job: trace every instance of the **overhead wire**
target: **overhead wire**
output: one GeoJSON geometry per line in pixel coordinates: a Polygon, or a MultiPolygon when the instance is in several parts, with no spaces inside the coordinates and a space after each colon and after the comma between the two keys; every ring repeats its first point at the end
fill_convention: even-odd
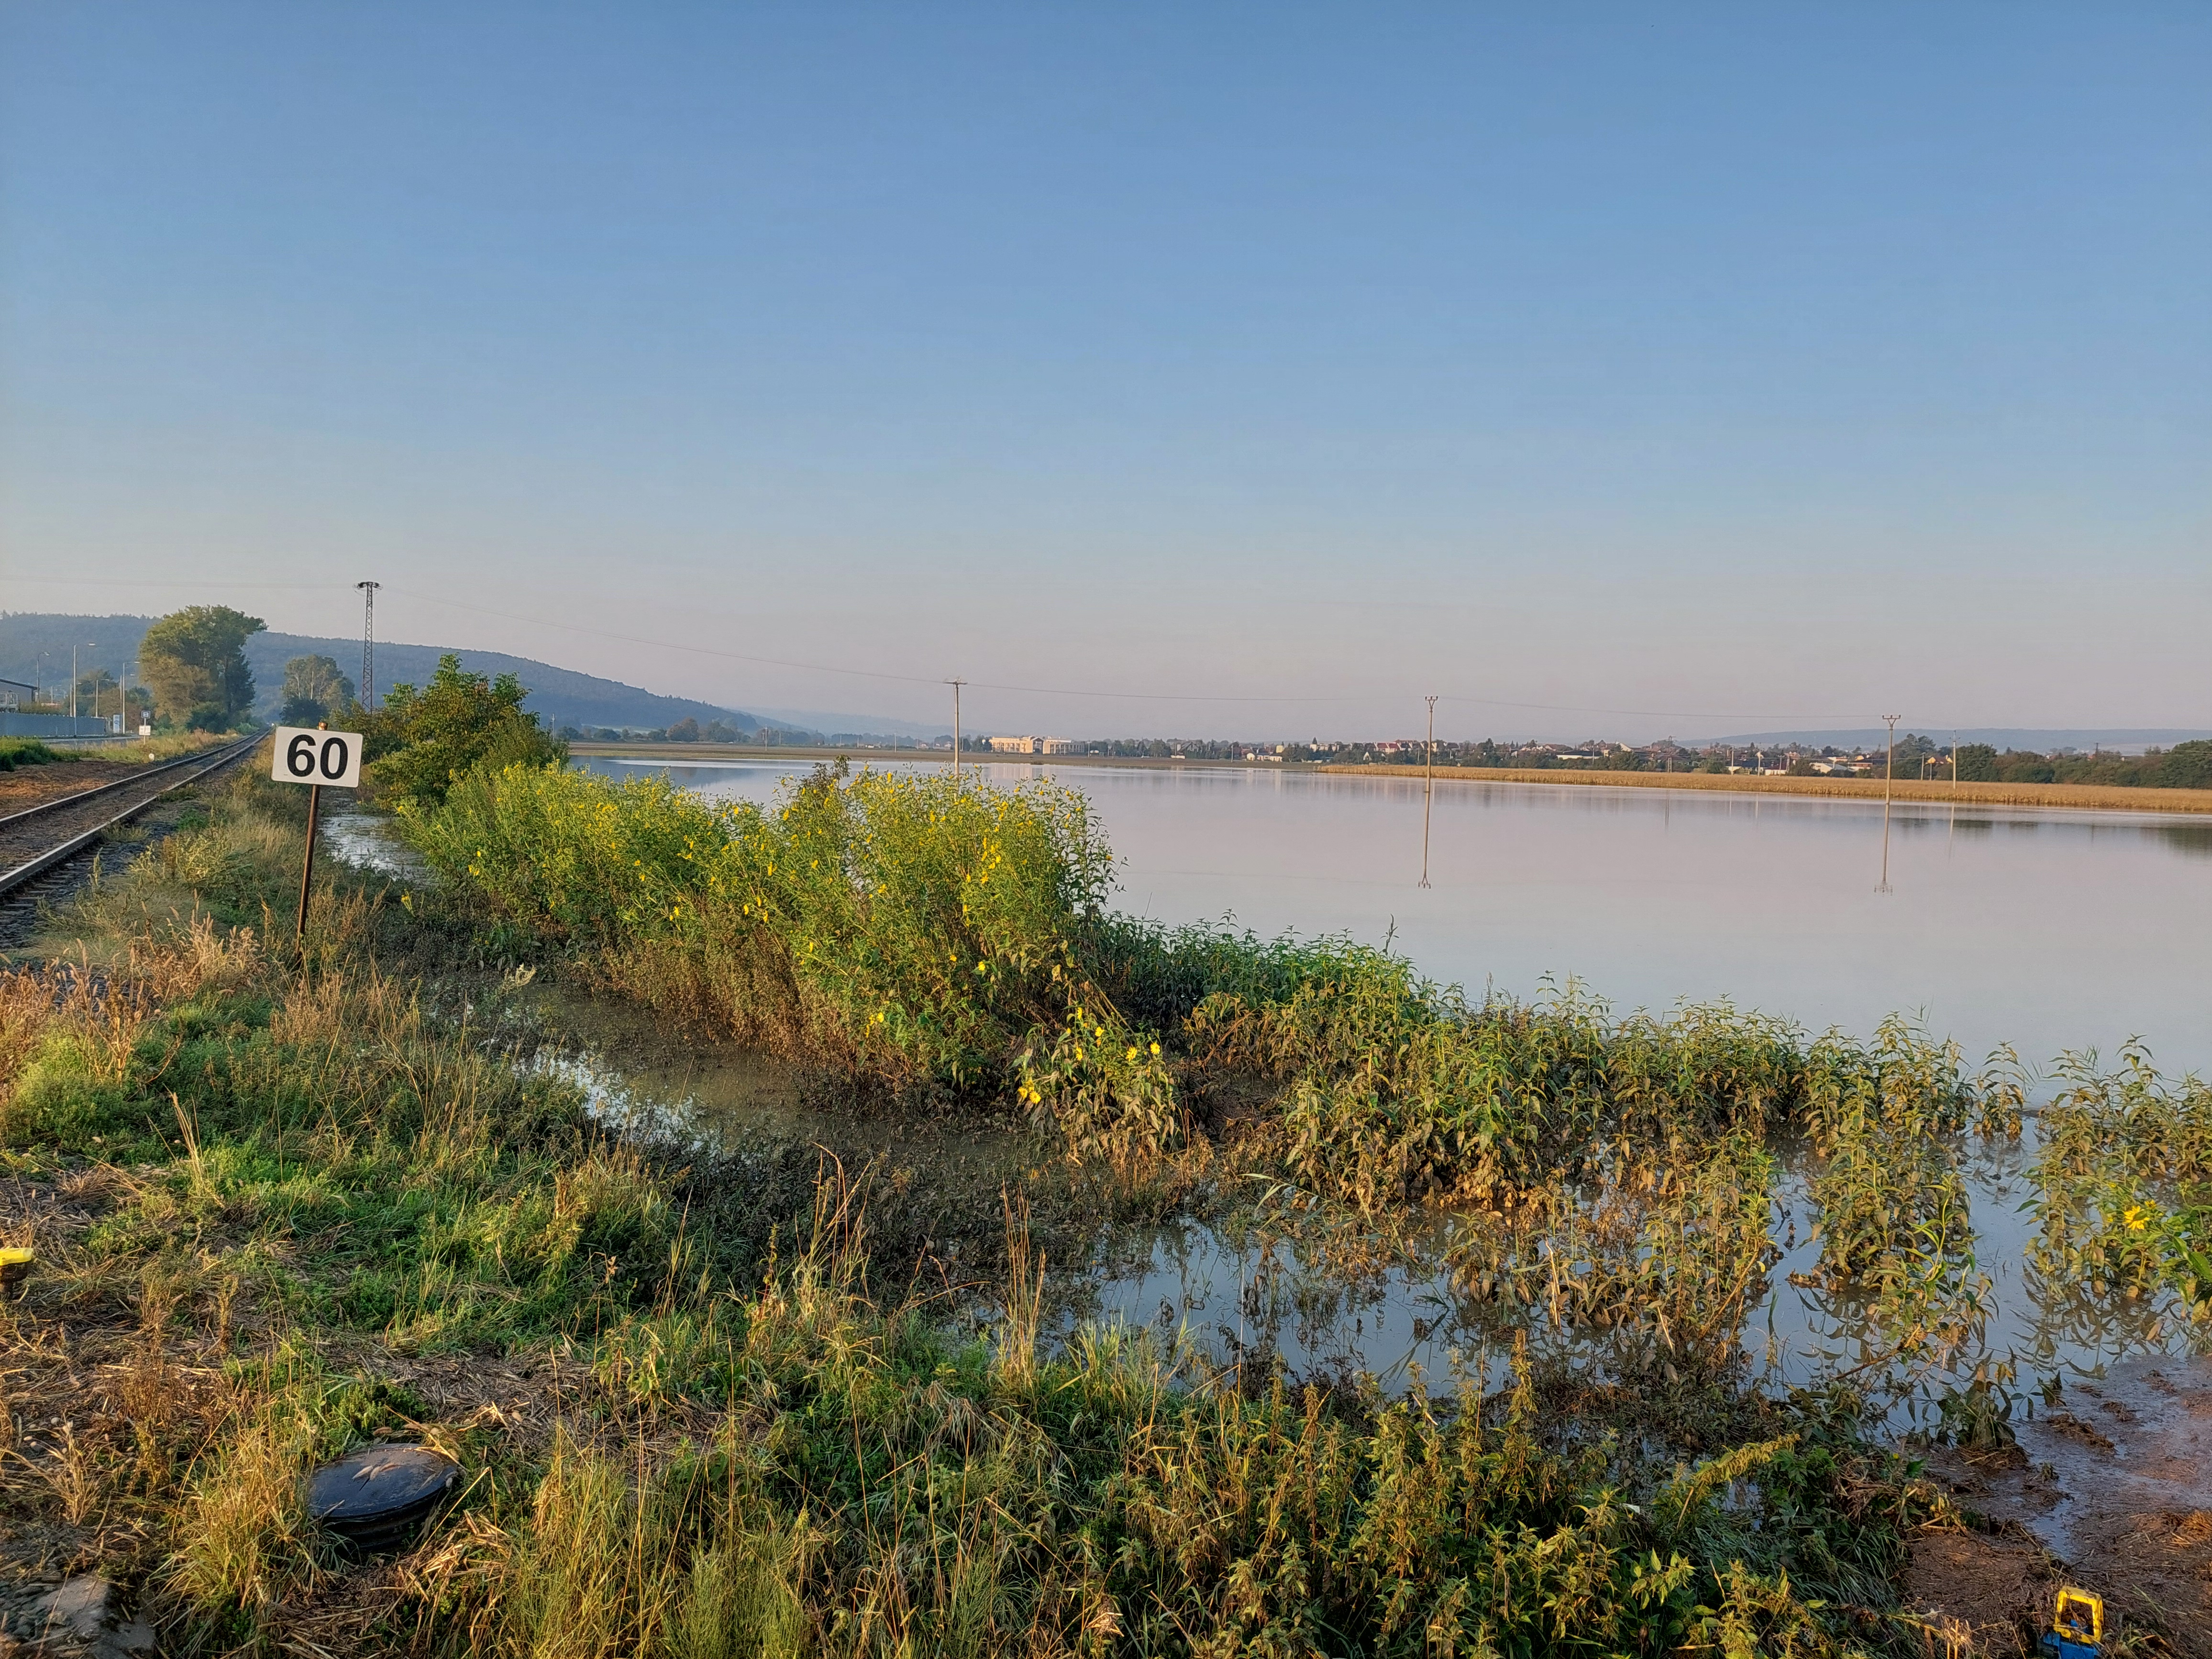
{"type": "MultiPolygon", "coordinates": [[[[480,605],[447,595],[384,585],[386,594],[537,628],[546,628],[635,645],[758,665],[909,685],[939,686],[944,677],[902,673],[770,656],[650,637],[480,605]]],[[[1146,691],[1039,685],[975,679],[965,682],[972,687],[1024,695],[1153,702],[1324,706],[1371,702],[1386,693],[1302,695],[1146,691]]],[[[1644,718],[1725,720],[1833,720],[1861,718],[1856,714],[1830,712],[1662,709],[1540,702],[1443,692],[1438,700],[1459,705],[1550,713],[1604,714],[1644,718]]],[[[9,580],[79,586],[301,591],[351,591],[335,583],[216,580],[139,581],[126,579],[10,575],[9,580]]]]}

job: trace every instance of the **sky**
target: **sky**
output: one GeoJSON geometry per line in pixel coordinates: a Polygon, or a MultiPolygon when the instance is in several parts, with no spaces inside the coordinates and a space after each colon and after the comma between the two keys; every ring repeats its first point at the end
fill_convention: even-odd
{"type": "Polygon", "coordinates": [[[290,632],[357,632],[357,580],[379,580],[381,635],[506,650],[711,702],[942,720],[956,675],[970,730],[1336,737],[1416,732],[1433,693],[1440,736],[1653,736],[1781,727],[2212,726],[2212,6],[2188,4],[1392,6],[70,5],[0,3],[0,608],[100,611],[228,602],[290,632]]]}

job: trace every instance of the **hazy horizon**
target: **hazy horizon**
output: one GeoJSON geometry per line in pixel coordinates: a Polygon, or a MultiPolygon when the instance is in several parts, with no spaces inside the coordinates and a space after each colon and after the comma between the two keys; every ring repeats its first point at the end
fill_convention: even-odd
{"type": "Polygon", "coordinates": [[[712,703],[943,723],[957,675],[971,730],[1349,736],[1415,730],[1433,692],[1440,737],[1624,735],[1828,727],[2203,728],[2212,695],[2212,12],[2172,5],[2106,13],[1984,7],[1381,14],[1312,8],[769,11],[387,8],[361,15],[216,4],[131,14],[19,6],[0,18],[0,597],[9,610],[112,611],[228,602],[301,635],[356,635],[359,579],[380,579],[379,634],[510,653],[712,703]]]}

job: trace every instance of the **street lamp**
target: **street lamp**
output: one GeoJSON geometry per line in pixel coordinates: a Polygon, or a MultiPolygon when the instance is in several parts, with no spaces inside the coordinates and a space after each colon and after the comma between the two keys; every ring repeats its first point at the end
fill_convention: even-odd
{"type": "MultiPolygon", "coordinates": [[[[70,713],[72,738],[77,735],[76,729],[80,711],[79,696],[78,646],[73,643],[71,648],[70,713]]],[[[84,642],[84,648],[97,648],[97,641],[84,642]]]]}

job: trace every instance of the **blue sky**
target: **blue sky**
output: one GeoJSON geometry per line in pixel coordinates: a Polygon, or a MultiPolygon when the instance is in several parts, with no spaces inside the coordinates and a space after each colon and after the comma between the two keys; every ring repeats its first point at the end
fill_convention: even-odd
{"type": "Polygon", "coordinates": [[[2201,5],[1457,8],[13,6],[0,28],[0,605],[106,611],[221,599],[300,632],[353,629],[356,579],[380,578],[387,635],[499,647],[714,701],[933,717],[955,673],[982,728],[1334,734],[1412,729],[1431,690],[1449,735],[1680,732],[1815,725],[2212,724],[2212,10],[2201,5]]]}

